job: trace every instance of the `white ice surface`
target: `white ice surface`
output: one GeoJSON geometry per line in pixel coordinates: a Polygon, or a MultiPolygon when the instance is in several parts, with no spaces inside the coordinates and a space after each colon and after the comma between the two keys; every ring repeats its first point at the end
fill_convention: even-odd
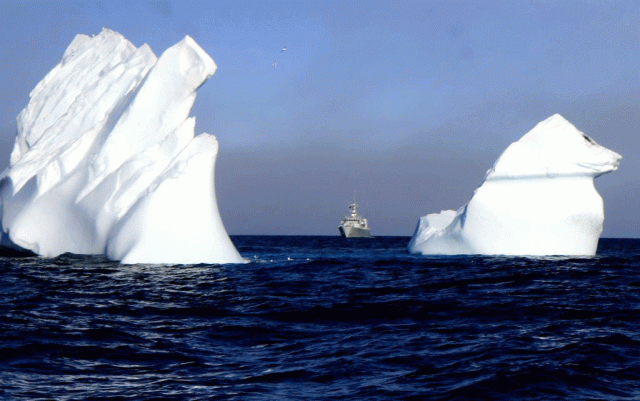
{"type": "Polygon", "coordinates": [[[43,256],[54,256],[67,252],[82,254],[106,254],[109,258],[127,263],[238,263],[244,261],[231,242],[221,221],[215,196],[214,169],[218,146],[216,138],[208,134],[195,135],[195,119],[189,116],[198,88],[217,70],[214,61],[188,36],[157,58],[146,44],[137,48],[118,33],[105,29],[98,36],[77,35],[65,52],[62,59],[31,92],[29,103],[17,118],[18,132],[8,168],[1,175],[0,196],[2,203],[2,244],[23,247],[43,256]]]}
{"type": "Polygon", "coordinates": [[[554,255],[594,255],[603,229],[604,215],[603,199],[595,189],[594,178],[617,169],[621,156],[599,145],[557,113],[540,123],[518,141],[511,144],[503,153],[488,172],[482,184],[477,188],[468,204],[456,211],[450,210],[425,216],[420,219],[409,245],[409,251],[413,253],[434,254],[554,255]]]}

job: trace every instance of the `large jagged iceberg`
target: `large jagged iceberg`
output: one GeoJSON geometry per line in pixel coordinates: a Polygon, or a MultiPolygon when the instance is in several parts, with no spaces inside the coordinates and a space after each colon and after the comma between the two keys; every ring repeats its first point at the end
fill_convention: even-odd
{"type": "Polygon", "coordinates": [[[24,248],[43,256],[54,256],[68,252],[79,254],[101,254],[124,263],[237,263],[243,261],[227,234],[220,217],[215,196],[214,167],[219,145],[215,137],[205,133],[195,136],[195,118],[189,116],[198,88],[217,70],[214,62],[189,35],[157,58],[147,44],[137,48],[117,32],[106,29],[96,36],[77,35],[66,50],[62,59],[31,92],[29,104],[17,117],[17,134],[9,165],[0,178],[0,198],[2,202],[2,244],[24,248]]]}
{"type": "Polygon", "coordinates": [[[427,215],[420,219],[408,247],[411,253],[434,254],[553,255],[594,255],[603,229],[604,215],[603,199],[595,189],[594,178],[617,169],[621,156],[599,145],[557,113],[541,122],[519,140],[508,147],[487,173],[483,183],[478,187],[469,203],[457,211],[449,210],[427,215]]]}

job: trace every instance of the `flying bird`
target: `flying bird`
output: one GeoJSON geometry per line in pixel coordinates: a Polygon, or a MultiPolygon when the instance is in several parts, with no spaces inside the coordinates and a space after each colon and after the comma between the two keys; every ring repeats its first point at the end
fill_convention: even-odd
{"type": "Polygon", "coordinates": [[[281,52],[283,52],[287,50],[287,48],[285,45],[281,50],[281,52]]]}

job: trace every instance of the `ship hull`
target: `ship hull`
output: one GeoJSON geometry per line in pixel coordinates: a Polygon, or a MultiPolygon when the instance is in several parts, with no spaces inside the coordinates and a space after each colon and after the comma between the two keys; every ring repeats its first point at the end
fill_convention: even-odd
{"type": "Polygon", "coordinates": [[[340,235],[344,238],[363,238],[370,237],[370,230],[361,228],[345,226],[341,225],[339,228],[340,235]]]}

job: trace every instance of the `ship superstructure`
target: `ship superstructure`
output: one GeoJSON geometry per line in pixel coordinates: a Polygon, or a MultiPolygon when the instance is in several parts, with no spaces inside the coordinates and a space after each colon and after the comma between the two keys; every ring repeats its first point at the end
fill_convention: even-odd
{"type": "Polygon", "coordinates": [[[340,222],[339,231],[342,237],[347,238],[370,237],[370,230],[367,219],[362,217],[358,213],[357,208],[358,206],[355,198],[349,206],[349,214],[340,222]]]}

